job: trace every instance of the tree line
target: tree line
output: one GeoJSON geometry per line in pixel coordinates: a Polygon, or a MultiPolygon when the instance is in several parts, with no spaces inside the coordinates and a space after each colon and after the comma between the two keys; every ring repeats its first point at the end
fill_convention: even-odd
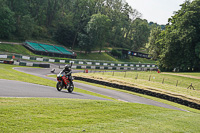
{"type": "Polygon", "coordinates": [[[125,0],[0,0],[0,39],[18,39],[22,40],[31,39],[52,39],[68,47],[78,47],[84,51],[89,52],[93,49],[96,48],[102,49],[106,44],[113,47],[118,47],[130,49],[135,51],[144,46],[148,42],[148,38],[150,34],[151,27],[146,20],[140,18],[142,14],[137,11],[138,10],[132,8],[125,0]]]}
{"type": "Polygon", "coordinates": [[[160,69],[164,71],[170,71],[174,70],[179,71],[200,71],[200,16],[200,0],[194,0],[191,2],[190,0],[186,0],[182,5],[181,3],[181,9],[175,12],[174,16],[168,20],[168,24],[166,25],[165,30],[161,30],[161,28],[159,27],[152,30],[147,47],[153,58],[158,60],[158,64],[160,69]]]}

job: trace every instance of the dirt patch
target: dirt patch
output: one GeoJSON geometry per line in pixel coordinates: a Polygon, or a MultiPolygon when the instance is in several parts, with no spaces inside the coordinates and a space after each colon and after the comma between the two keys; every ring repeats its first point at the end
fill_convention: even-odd
{"type": "Polygon", "coordinates": [[[164,74],[173,75],[178,76],[191,78],[196,79],[200,79],[200,77],[193,76],[189,75],[186,75],[174,73],[161,73],[164,74]]]}

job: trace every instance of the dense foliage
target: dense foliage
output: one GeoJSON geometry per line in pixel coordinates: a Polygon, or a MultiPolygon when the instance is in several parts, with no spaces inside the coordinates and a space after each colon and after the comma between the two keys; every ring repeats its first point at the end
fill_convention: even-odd
{"type": "Polygon", "coordinates": [[[165,71],[172,71],[173,69],[181,71],[200,71],[200,37],[199,39],[200,33],[200,0],[195,0],[191,2],[191,1],[187,0],[186,2],[181,5],[181,9],[175,13],[173,17],[169,19],[169,23],[164,31],[161,31],[161,29],[156,29],[151,33],[150,40],[148,46],[149,49],[153,56],[154,57],[159,59],[159,64],[161,69],[165,71]]]}
{"type": "Polygon", "coordinates": [[[124,0],[0,0],[0,39],[19,39],[24,40],[31,39],[36,40],[40,39],[47,40],[52,38],[59,43],[71,48],[77,47],[89,53],[93,49],[98,47],[100,51],[104,45],[108,45],[118,47],[126,48],[130,48],[136,50],[145,44],[148,40],[150,29],[147,21],[145,20],[139,19],[141,15],[138,11],[134,9],[124,0]]]}

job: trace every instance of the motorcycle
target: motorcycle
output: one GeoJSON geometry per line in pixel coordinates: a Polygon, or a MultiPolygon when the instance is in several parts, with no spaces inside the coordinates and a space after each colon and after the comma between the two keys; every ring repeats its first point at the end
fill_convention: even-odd
{"type": "MultiPolygon", "coordinates": [[[[58,91],[61,91],[65,86],[65,89],[67,89],[69,93],[72,93],[74,89],[74,85],[72,81],[72,85],[69,80],[69,76],[63,75],[61,71],[57,76],[57,82],[58,80],[56,87],[58,91]]],[[[73,82],[73,78],[72,76],[72,80],[73,82]]]]}

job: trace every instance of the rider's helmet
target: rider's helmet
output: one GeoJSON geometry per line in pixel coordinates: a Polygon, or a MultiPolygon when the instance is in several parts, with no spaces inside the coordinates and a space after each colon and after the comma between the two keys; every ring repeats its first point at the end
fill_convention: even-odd
{"type": "Polygon", "coordinates": [[[71,71],[71,67],[67,64],[66,66],[65,64],[65,71],[71,71]]]}

